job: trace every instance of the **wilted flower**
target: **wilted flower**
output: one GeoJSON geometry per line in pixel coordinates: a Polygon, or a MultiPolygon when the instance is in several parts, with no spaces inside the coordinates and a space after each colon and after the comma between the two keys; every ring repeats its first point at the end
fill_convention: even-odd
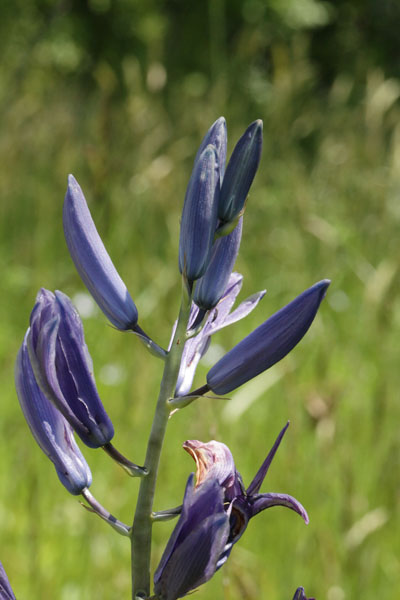
{"type": "Polygon", "coordinates": [[[184,596],[189,592],[209,580],[216,571],[218,560],[225,547],[229,533],[229,511],[225,510],[223,500],[223,489],[216,479],[210,479],[203,485],[193,488],[193,473],[188,480],[184,497],[180,518],[170,538],[154,576],[155,595],[161,600],[174,600],[184,596]]]}
{"type": "MultiPolygon", "coordinates": [[[[238,321],[245,317],[254,309],[265,294],[265,290],[259,292],[251,296],[245,300],[232,312],[230,312],[241,289],[243,281],[243,276],[238,273],[232,273],[230,277],[223,295],[216,307],[209,312],[205,323],[200,332],[195,336],[186,341],[181,361],[181,365],[178,377],[175,396],[183,396],[189,393],[200,358],[205,355],[210,345],[212,335],[221,329],[238,321]]],[[[198,320],[199,309],[193,302],[189,322],[189,327],[198,320]]]]}
{"type": "Polygon", "coordinates": [[[227,166],[221,189],[219,202],[218,217],[222,222],[229,222],[234,220],[241,212],[243,208],[250,188],[259,165],[262,149],[262,131],[263,125],[261,120],[257,120],[248,127],[236,145],[227,166]]]}
{"type": "Polygon", "coordinates": [[[218,569],[222,566],[229,556],[233,545],[237,542],[244,532],[250,519],[265,509],[275,506],[284,506],[291,509],[297,513],[308,523],[308,516],[303,506],[294,498],[286,494],[274,493],[268,493],[260,494],[259,491],[274,456],[289,424],[287,424],[280,433],[271,450],[249,486],[245,490],[241,475],[236,469],[232,455],[227,445],[214,441],[205,443],[195,440],[186,441],[183,445],[184,449],[196,460],[197,471],[196,475],[197,481],[196,485],[202,487],[206,482],[217,480],[224,491],[225,506],[230,509],[230,534],[223,552],[218,561],[218,569]]]}
{"type": "Polygon", "coordinates": [[[184,274],[190,283],[201,277],[206,270],[210,259],[211,250],[217,225],[217,217],[220,186],[219,161],[216,147],[208,144],[195,163],[186,193],[182,215],[181,223],[179,249],[179,264],[180,272],[184,274]]]}
{"type": "Polygon", "coordinates": [[[231,233],[216,240],[213,246],[210,261],[205,274],[197,281],[193,297],[194,302],[203,310],[209,310],[215,307],[224,294],[238,254],[242,234],[243,218],[240,218],[238,223],[231,233]]]}
{"type": "Polygon", "coordinates": [[[86,286],[101,309],[115,327],[122,330],[135,329],[138,319],[137,309],[125,285],[114,266],[97,231],[81,189],[74,177],[69,175],[67,192],[65,198],[63,213],[64,232],[67,245],[78,272],[86,286]]]}
{"type": "Polygon", "coordinates": [[[82,322],[70,299],[58,290],[55,294],[42,288],[37,296],[35,306],[32,312],[27,339],[30,359],[37,381],[43,392],[64,416],[85,444],[94,448],[103,446],[111,440],[114,434],[113,426],[103,406],[98,394],[93,373],[93,365],[84,338],[82,322]]]}
{"type": "Polygon", "coordinates": [[[207,374],[207,387],[220,396],[228,393],[277,363],[293,349],[306,333],[315,317],[316,313],[330,283],[330,280],[322,280],[301,294],[286,306],[278,311],[246,337],[218,361],[207,374]]]}
{"type": "Polygon", "coordinates": [[[313,598],[306,598],[305,592],[303,587],[298,587],[293,598],[293,600],[316,600],[313,598]]]}
{"type": "MultiPolygon", "coordinates": [[[[30,361],[27,346],[26,335],[17,357],[15,373],[15,381],[17,393],[22,410],[33,435],[40,447],[53,463],[57,472],[59,479],[70,493],[76,495],[80,494],[83,489],[90,486],[92,479],[90,470],[75,441],[72,428],[62,415],[41,391],[36,381],[30,361]]],[[[0,577],[0,590],[2,582],[0,577]]]]}

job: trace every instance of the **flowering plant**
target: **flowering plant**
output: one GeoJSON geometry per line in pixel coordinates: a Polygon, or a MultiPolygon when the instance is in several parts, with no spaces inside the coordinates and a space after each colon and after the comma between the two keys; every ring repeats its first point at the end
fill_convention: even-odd
{"type": "MultiPolygon", "coordinates": [[[[174,600],[184,596],[209,580],[224,564],[252,518],[267,508],[279,505],[292,509],[308,523],[307,511],[294,497],[281,493],[260,493],[261,486],[288,426],[284,427],[251,483],[246,489],[228,446],[216,441],[186,440],[182,446],[196,461],[196,476],[189,475],[181,506],[154,512],[153,505],[159,462],[168,420],[173,413],[206,395],[222,396],[231,392],[284,358],[300,341],[311,325],[329,284],[328,279],[318,282],[299,295],[286,306],[271,316],[213,365],[202,387],[191,390],[197,365],[208,349],[215,332],[245,317],[255,308],[266,292],[258,292],[232,310],[242,284],[242,276],[233,270],[240,244],[246,200],[260,161],[262,146],[262,121],[256,121],[248,127],[236,145],[225,170],[227,139],[225,119],[221,117],[211,127],[203,139],[195,159],[183,206],[179,246],[179,269],[182,276],[181,309],[173,327],[170,345],[165,350],[140,327],[138,310],[109,256],[97,231],[79,183],[70,175],[63,210],[64,233],[71,256],[84,283],[105,315],[116,329],[132,331],[150,353],[164,362],[164,370],[143,467],[124,457],[111,442],[115,430],[97,391],[91,358],[85,340],[82,322],[70,299],[60,291],[40,290],[16,361],[15,382],[21,408],[36,441],[53,463],[60,481],[71,494],[84,496],[89,509],[130,540],[132,551],[132,598],[174,600]],[[92,480],[90,469],[74,438],[75,432],[88,447],[102,449],[131,476],[140,478],[140,489],[132,526],[121,522],[99,503],[89,490],[92,480]],[[174,518],[178,519],[154,575],[154,590],[151,589],[150,564],[153,523],[174,518]]],[[[13,592],[0,564],[0,598],[13,598],[13,592]]],[[[303,587],[297,589],[294,599],[305,599],[303,587]]]]}

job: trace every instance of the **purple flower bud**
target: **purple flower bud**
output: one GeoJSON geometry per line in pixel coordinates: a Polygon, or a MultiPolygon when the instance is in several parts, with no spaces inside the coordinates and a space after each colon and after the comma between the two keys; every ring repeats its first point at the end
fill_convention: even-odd
{"type": "Polygon", "coordinates": [[[0,600],[15,600],[15,597],[4,569],[2,564],[0,560],[0,600]]]}
{"type": "Polygon", "coordinates": [[[189,592],[209,580],[216,571],[218,559],[226,544],[229,532],[229,514],[225,511],[223,501],[223,490],[215,479],[207,481],[203,486],[193,489],[193,473],[188,479],[180,518],[170,538],[154,576],[155,593],[160,600],[175,600],[184,596],[189,592]]]}
{"type": "Polygon", "coordinates": [[[297,589],[293,598],[293,600],[314,600],[316,599],[312,598],[307,599],[305,593],[304,588],[302,587],[297,588],[297,589]]]}
{"type": "Polygon", "coordinates": [[[181,222],[179,253],[179,264],[180,272],[186,275],[187,279],[192,282],[200,278],[206,270],[209,262],[217,224],[218,199],[219,195],[219,168],[217,151],[214,145],[208,145],[195,163],[186,193],[181,222]]]}
{"type": "MultiPolygon", "coordinates": [[[[41,391],[36,381],[29,357],[27,346],[26,335],[17,357],[15,373],[15,381],[18,398],[25,417],[35,439],[43,451],[53,463],[61,482],[71,494],[77,495],[81,493],[83,489],[91,486],[92,478],[90,470],[75,441],[72,428],[62,415],[41,391]]],[[[1,589],[2,581],[0,572],[0,591],[1,589]]]]}
{"type": "Polygon", "coordinates": [[[93,365],[84,338],[83,326],[79,316],[68,297],[59,291],[54,294],[43,288],[38,294],[31,316],[31,325],[27,338],[30,360],[38,383],[42,391],[63,415],[86,445],[93,448],[103,446],[111,440],[114,434],[113,426],[103,406],[98,394],[93,373],[93,365]]]}
{"type": "Polygon", "coordinates": [[[209,144],[214,145],[217,151],[221,184],[224,176],[227,147],[227,131],[225,117],[221,117],[214,122],[204,137],[196,155],[194,163],[196,163],[202,153],[209,144]]]}
{"type": "Polygon", "coordinates": [[[63,220],[65,237],[67,245],[78,272],[90,292],[102,311],[116,328],[123,330],[133,329],[137,323],[138,317],[137,309],[124,283],[115,268],[106,250],[93,221],[84,196],[79,185],[73,176],[69,175],[67,192],[65,198],[63,212],[63,220]]]}
{"type": "Polygon", "coordinates": [[[229,234],[216,240],[213,246],[209,264],[205,273],[196,284],[193,300],[201,309],[208,310],[214,308],[222,297],[228,284],[229,279],[236,260],[240,244],[242,232],[243,218],[241,218],[233,231],[229,234]]]}
{"type": "Polygon", "coordinates": [[[219,203],[218,216],[221,221],[226,222],[230,222],[238,216],[243,208],[250,188],[259,165],[262,149],[262,131],[263,125],[261,120],[257,120],[250,125],[237,143],[229,160],[221,189],[219,203]]]}
{"type": "Polygon", "coordinates": [[[207,374],[207,383],[210,389],[218,395],[222,395],[230,392],[267,369],[279,361],[294,348],[308,330],[330,283],[330,280],[322,280],[301,294],[290,303],[273,315],[238,344],[217,362],[207,374]]]}

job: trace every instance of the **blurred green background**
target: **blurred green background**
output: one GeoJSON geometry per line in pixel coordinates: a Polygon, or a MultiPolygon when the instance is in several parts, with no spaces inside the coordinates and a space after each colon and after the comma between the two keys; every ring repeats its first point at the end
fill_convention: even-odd
{"type": "MultiPolygon", "coordinates": [[[[392,599],[400,588],[400,406],[400,297],[398,293],[400,204],[400,4],[394,0],[214,0],[196,2],[188,0],[2,0],[0,11],[0,267],[1,271],[0,382],[0,556],[19,600],[105,600],[130,598],[130,544],[86,511],[61,486],[51,464],[34,443],[19,408],[14,389],[13,366],[39,286],[69,293],[81,311],[101,396],[116,427],[115,445],[137,462],[143,461],[162,365],[145,353],[135,337],[114,331],[88,297],[65,248],[61,216],[67,173],[72,172],[81,184],[104,242],[138,306],[141,326],[165,346],[178,309],[180,288],[177,260],[180,213],[194,154],[208,126],[222,114],[227,118],[230,150],[247,125],[258,117],[264,120],[264,152],[247,207],[241,253],[236,267],[245,277],[241,299],[265,286],[269,292],[256,310],[244,321],[216,335],[210,362],[297,294],[325,276],[333,281],[311,331],[289,357],[224,401],[201,400],[175,415],[169,425],[156,501],[157,510],[180,503],[192,460],[180,449],[184,439],[219,440],[229,444],[245,482],[249,483],[286,420],[292,422],[262,490],[292,493],[308,508],[311,523],[307,528],[296,514],[276,507],[254,519],[224,568],[195,595],[200,600],[290,600],[299,584],[319,600],[392,599]]],[[[101,452],[83,449],[95,476],[91,492],[115,515],[130,523],[138,487],[101,452]]],[[[155,526],[154,567],[158,561],[174,523],[155,526]]],[[[208,366],[202,364],[195,383],[202,385],[208,366]]]]}

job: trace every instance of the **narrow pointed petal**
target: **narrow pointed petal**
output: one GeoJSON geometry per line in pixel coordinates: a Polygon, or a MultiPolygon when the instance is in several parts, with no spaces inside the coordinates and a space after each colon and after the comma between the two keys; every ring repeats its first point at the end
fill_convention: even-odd
{"type": "Polygon", "coordinates": [[[218,558],[226,544],[229,531],[229,516],[224,510],[222,490],[217,481],[211,480],[196,490],[193,487],[193,473],[189,478],[186,488],[181,515],[168,543],[159,565],[154,575],[155,593],[162,600],[175,600],[186,595],[190,591],[209,580],[215,572],[218,558]]]}
{"type": "MultiPolygon", "coordinates": [[[[184,396],[188,394],[191,388],[197,366],[201,358],[206,354],[211,342],[211,336],[223,328],[247,316],[257,305],[261,298],[265,295],[265,291],[259,292],[249,297],[240,304],[237,309],[230,313],[231,309],[242,286],[243,277],[238,273],[233,272],[230,276],[224,293],[222,297],[215,308],[209,311],[204,325],[198,334],[186,342],[181,361],[180,369],[177,382],[175,396],[184,396]]],[[[189,330],[195,321],[200,310],[193,302],[189,322],[189,330]]]]}
{"type": "Polygon", "coordinates": [[[11,587],[7,576],[3,566],[0,561],[0,600],[15,600],[15,596],[11,587]]]}
{"type": "Polygon", "coordinates": [[[179,255],[179,264],[180,272],[185,274],[190,283],[198,279],[206,272],[210,258],[217,222],[217,218],[219,191],[219,168],[217,151],[214,146],[208,145],[196,162],[188,185],[182,214],[180,234],[179,255]]]}
{"type": "Polygon", "coordinates": [[[74,177],[70,175],[68,179],[68,187],[64,203],[63,214],[64,232],[67,245],[78,272],[86,286],[103,312],[115,327],[122,330],[133,329],[138,319],[137,309],[125,285],[114,266],[97,231],[81,189],[74,177]]]}
{"type": "Polygon", "coordinates": [[[289,425],[289,421],[281,431],[276,440],[273,446],[250,485],[248,487],[246,491],[247,495],[252,495],[258,493],[264,480],[273,459],[287,429],[289,425]]]}
{"type": "Polygon", "coordinates": [[[276,493],[266,493],[268,494],[253,495],[251,498],[252,517],[256,515],[260,512],[268,508],[276,506],[284,506],[294,511],[301,516],[307,525],[309,521],[308,515],[304,507],[296,499],[289,495],[276,493]]]}
{"type": "Polygon", "coordinates": [[[239,223],[229,235],[220,238],[214,243],[209,264],[205,273],[196,284],[193,300],[201,309],[208,310],[214,308],[222,297],[225,291],[233,268],[238,254],[242,233],[243,218],[240,218],[239,223]]]}
{"type": "Polygon", "coordinates": [[[242,319],[252,312],[256,307],[259,302],[266,294],[266,290],[262,290],[253,294],[240,303],[238,307],[233,311],[229,315],[225,320],[223,326],[225,327],[234,323],[242,319]]]}
{"type": "Polygon", "coordinates": [[[44,395],[37,384],[28,355],[26,336],[17,357],[15,373],[15,381],[18,398],[23,412],[32,433],[38,444],[54,465],[60,480],[70,493],[76,495],[80,494],[83,489],[90,486],[92,479],[90,470],[74,439],[72,428],[62,415],[44,395]]]}
{"type": "Polygon", "coordinates": [[[226,122],[224,117],[221,117],[215,121],[204,137],[199,148],[194,161],[196,163],[207,146],[211,144],[216,148],[218,157],[220,176],[221,183],[224,178],[227,147],[227,131],[226,122]]]}
{"type": "Polygon", "coordinates": [[[262,129],[263,125],[261,120],[257,120],[250,125],[239,140],[228,163],[221,190],[218,215],[219,219],[224,222],[229,222],[235,219],[239,215],[243,208],[250,188],[259,165],[262,149],[262,129]]]}
{"type": "Polygon", "coordinates": [[[295,347],[305,334],[312,323],[329,284],[330,280],[322,280],[301,294],[289,304],[277,312],[245,338],[215,364],[208,373],[207,382],[212,391],[218,395],[223,395],[235,389],[267,369],[279,361],[295,347]]]}

